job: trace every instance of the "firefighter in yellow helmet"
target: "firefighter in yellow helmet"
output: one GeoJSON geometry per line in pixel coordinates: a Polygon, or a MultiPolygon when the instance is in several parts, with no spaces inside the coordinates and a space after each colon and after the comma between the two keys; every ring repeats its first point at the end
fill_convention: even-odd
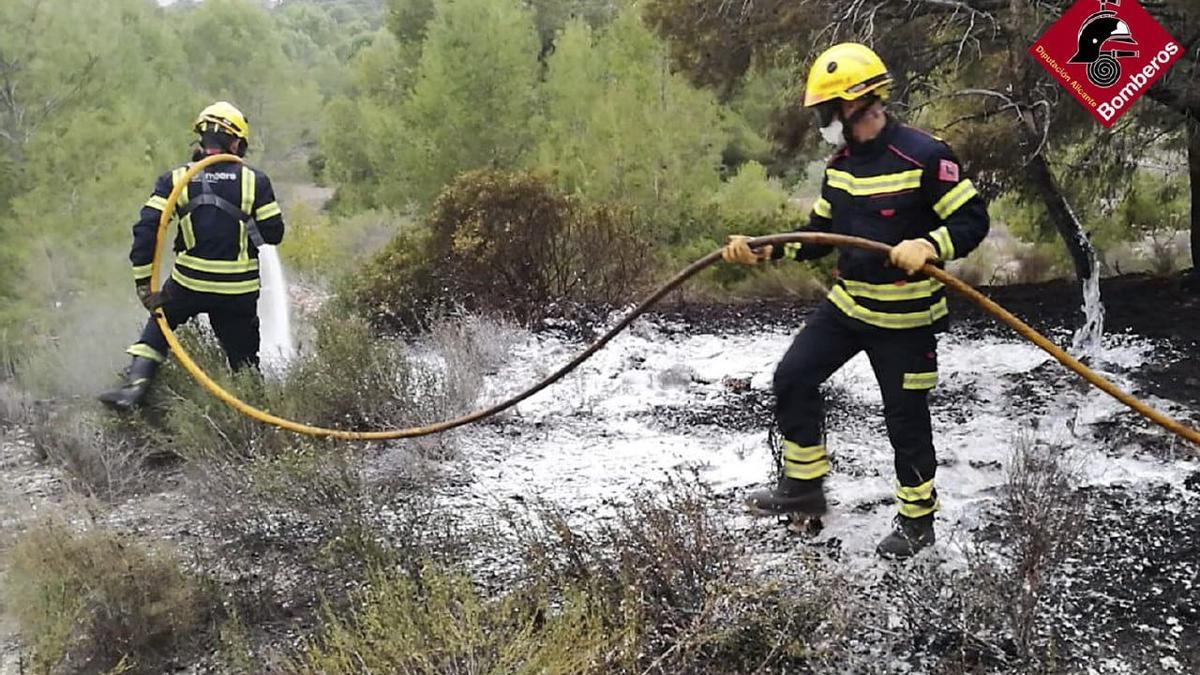
{"type": "MultiPolygon", "coordinates": [[[[151,264],[157,244],[158,221],[172,189],[181,180],[189,165],[180,166],[160,176],[148,201],[142,207],[134,227],[130,257],[138,298],[149,311],[161,307],[169,325],[173,328],[204,312],[233,369],[257,365],[260,338],[257,305],[259,290],[258,247],[280,243],[284,233],[283,217],[267,175],[246,165],[222,161],[196,174],[182,192],[173,215],[179,219],[175,266],[160,293],[150,293],[151,264]]],[[[128,410],[140,404],[160,364],[165,360],[169,347],[153,316],[146,324],[139,341],[126,350],[133,357],[123,384],[100,395],[101,402],[113,409],[128,410]]],[[[214,154],[246,155],[250,139],[250,127],[244,114],[232,104],[222,101],[202,109],[193,126],[198,137],[193,154],[193,162],[214,154]]]]}
{"type": "MultiPolygon", "coordinates": [[[[890,256],[849,248],[839,250],[836,278],[826,301],[811,315],[778,366],[774,376],[777,423],[783,437],[783,475],[775,488],[749,494],[748,505],[759,513],[821,515],[827,510],[823,482],[831,467],[824,442],[821,384],[857,353],[866,351],[882,392],[887,430],[894,451],[899,513],[893,531],[878,544],[878,554],[894,558],[909,557],[934,542],[933,516],[939,505],[934,482],[936,463],[927,398],[937,381],[936,333],[946,329],[947,309],[944,287],[919,271],[928,261],[937,264],[969,254],[983,239],[990,228],[986,205],[948,146],[938,138],[897,121],[885,108],[893,79],[880,57],[864,45],[844,42],[818,55],[808,77],[803,106],[816,111],[822,136],[838,148],[826,167],[820,193],[804,231],[837,233],[873,239],[893,246],[890,256]]],[[[733,235],[723,252],[725,261],[750,265],[785,257],[808,261],[831,253],[833,247],[800,245],[751,249],[743,236],[733,235]]]]}

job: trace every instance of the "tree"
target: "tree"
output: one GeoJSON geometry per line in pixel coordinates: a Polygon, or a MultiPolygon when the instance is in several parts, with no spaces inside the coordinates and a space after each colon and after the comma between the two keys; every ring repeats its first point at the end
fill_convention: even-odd
{"type": "MultiPolygon", "coordinates": [[[[744,3],[708,3],[701,0],[653,0],[647,13],[658,31],[673,41],[676,64],[696,80],[732,94],[751,66],[811,62],[812,52],[838,41],[855,40],[871,43],[883,54],[897,80],[893,93],[897,106],[941,121],[949,130],[969,169],[983,175],[982,185],[991,196],[1009,190],[1037,199],[1069,250],[1078,277],[1090,276],[1095,255],[1068,196],[1071,191],[1058,168],[1069,146],[1097,129],[1092,121],[1024,52],[1060,13],[1068,1],[1038,2],[1031,0],[886,0],[876,3],[843,3],[830,0],[754,0],[744,3]]],[[[793,116],[794,110],[780,112],[780,135],[796,150],[807,126],[804,116],[793,116]]],[[[1114,141],[1113,135],[1099,135],[1104,142],[1114,141]]]]}
{"type": "Polygon", "coordinates": [[[279,26],[267,10],[247,0],[207,0],[193,9],[172,10],[179,13],[181,41],[187,57],[188,79],[198,91],[192,98],[193,107],[215,99],[230,100],[248,115],[254,135],[252,146],[268,157],[282,157],[307,137],[315,133],[319,118],[320,94],[315,83],[288,60],[284,51],[279,26]],[[256,123],[267,119],[273,120],[269,128],[256,123]]]}
{"type": "MultiPolygon", "coordinates": [[[[154,178],[146,166],[166,166],[186,141],[192,106],[179,103],[188,98],[177,74],[186,70],[171,28],[157,8],[140,0],[115,0],[100,6],[81,0],[18,1],[0,6],[0,164],[9,167],[13,181],[0,187],[0,249],[11,257],[0,271],[0,294],[7,295],[0,324],[24,319],[29,308],[46,310],[67,302],[74,294],[106,285],[106,279],[128,279],[128,264],[122,253],[102,254],[128,242],[128,222],[144,200],[154,178]],[[85,25],[77,17],[89,16],[85,25]]],[[[30,324],[24,323],[22,333],[28,335],[30,324]]]]}
{"type": "Polygon", "coordinates": [[[1190,239],[1194,278],[1200,288],[1200,71],[1195,56],[1200,47],[1200,19],[1191,0],[1162,0],[1147,4],[1149,9],[1168,29],[1184,48],[1185,56],[1176,63],[1168,74],[1148,90],[1147,96],[1173,114],[1175,122],[1185,127],[1191,202],[1190,239]]]}
{"type": "Polygon", "coordinates": [[[644,26],[635,10],[626,10],[598,35],[582,20],[572,20],[560,35],[549,61],[544,91],[546,118],[540,131],[537,164],[556,173],[563,187],[595,201],[621,201],[636,206],[663,229],[657,239],[678,244],[683,234],[677,229],[686,221],[690,207],[702,201],[719,185],[721,152],[731,138],[720,108],[712,94],[692,88],[685,79],[669,72],[666,50],[644,26]]]}
{"type": "Polygon", "coordinates": [[[517,0],[438,0],[421,57],[417,82],[402,109],[409,136],[401,148],[401,160],[406,170],[410,197],[422,207],[430,204],[439,191],[456,175],[467,170],[517,167],[534,142],[530,122],[534,115],[534,87],[538,77],[538,42],[531,15],[517,0]]]}

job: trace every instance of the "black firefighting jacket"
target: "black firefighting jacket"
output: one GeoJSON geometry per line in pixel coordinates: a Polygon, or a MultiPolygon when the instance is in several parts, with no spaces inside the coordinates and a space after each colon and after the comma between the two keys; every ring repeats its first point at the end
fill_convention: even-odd
{"type": "MultiPolygon", "coordinates": [[[[940,262],[966,256],[981,243],[990,228],[986,204],[970,180],[964,178],[959,162],[945,142],[920,130],[902,124],[890,117],[878,137],[865,143],[853,143],[836,153],[827,166],[819,200],[815,202],[809,224],[799,231],[829,232],[866,238],[893,245],[907,239],[924,238],[934,244],[940,262]]],[[[908,276],[903,270],[889,266],[885,255],[849,247],[840,248],[835,283],[827,298],[848,319],[881,328],[902,329],[933,326],[935,330],[944,330],[948,321],[944,285],[922,274],[908,276]]],[[[833,247],[789,244],[775,251],[776,257],[790,256],[803,261],[829,254],[833,247]]]]}
{"type": "MultiPolygon", "coordinates": [[[[226,295],[237,295],[257,292],[259,288],[258,243],[277,244],[283,239],[285,225],[269,179],[265,174],[248,166],[234,163],[219,163],[208,167],[193,177],[179,198],[174,215],[180,218],[179,230],[173,246],[177,256],[171,278],[180,285],[193,291],[226,295]]],[[[142,207],[139,220],[133,227],[133,243],[130,255],[135,281],[149,279],[157,237],[158,222],[171,191],[189,168],[186,164],[158,177],[152,196],[142,207]]]]}

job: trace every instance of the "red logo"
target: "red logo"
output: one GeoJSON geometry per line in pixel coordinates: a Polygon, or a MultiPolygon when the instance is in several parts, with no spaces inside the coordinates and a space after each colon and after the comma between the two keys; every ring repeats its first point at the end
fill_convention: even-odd
{"type": "Polygon", "coordinates": [[[1095,116],[1103,126],[1110,127],[1157,80],[1183,55],[1183,47],[1135,0],[1079,0],[1030,48],[1030,54],[1095,116]]]}
{"type": "Polygon", "coordinates": [[[955,162],[945,159],[941,159],[939,169],[939,180],[947,182],[955,183],[959,182],[959,167],[955,162]]]}

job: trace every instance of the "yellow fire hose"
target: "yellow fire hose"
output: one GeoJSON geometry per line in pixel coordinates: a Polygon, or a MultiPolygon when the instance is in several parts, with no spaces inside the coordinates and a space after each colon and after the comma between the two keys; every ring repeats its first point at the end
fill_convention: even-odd
{"type": "MultiPolygon", "coordinates": [[[[493,416],[537,394],[565,376],[597,352],[647,310],[691,277],[721,259],[721,251],[717,250],[694,262],[646,298],[599,339],[572,360],[532,387],[491,407],[456,418],[425,426],[391,430],[359,432],[317,427],[281,418],[247,404],[226,391],[206,374],[182,347],[160,309],[155,311],[155,317],[177,359],[196,381],[217,398],[246,416],[283,429],[312,436],[357,441],[411,438],[439,433],[493,416]]],[[[932,265],[926,265],[921,271],[969,298],[1089,382],[1160,426],[1200,447],[1200,433],[1163,414],[1119,388],[1080,362],[1000,306],[957,278],[932,265]]],[[[753,247],[799,242],[812,245],[851,246],[886,254],[891,250],[888,245],[876,241],[836,234],[794,232],[753,238],[749,243],[753,247]]],[[[164,242],[168,225],[182,191],[197,173],[213,163],[242,162],[238,156],[223,154],[208,157],[192,165],[170,194],[159,221],[158,242],[164,242]]],[[[161,261],[161,246],[156,246],[152,267],[151,288],[157,290],[161,261]]]]}

